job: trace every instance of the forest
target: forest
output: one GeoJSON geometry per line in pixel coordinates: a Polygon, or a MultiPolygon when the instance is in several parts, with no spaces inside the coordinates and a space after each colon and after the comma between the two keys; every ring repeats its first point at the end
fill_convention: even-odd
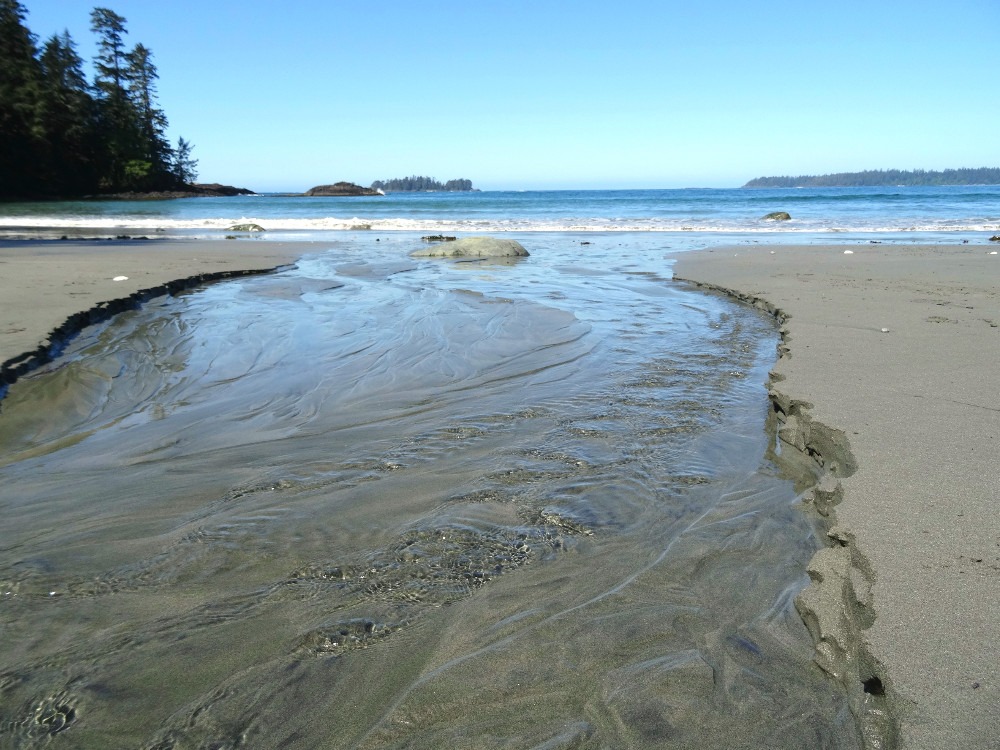
{"type": "Polygon", "coordinates": [[[465,179],[452,179],[443,184],[432,178],[421,176],[412,176],[404,178],[396,178],[384,181],[376,180],[370,187],[388,192],[465,192],[474,190],[471,180],[465,179]]]}
{"type": "Polygon", "coordinates": [[[0,0],[0,199],[41,199],[117,193],[179,190],[197,179],[191,144],[181,137],[175,148],[166,140],[167,116],[158,106],[156,84],[158,77],[151,50],[141,44],[126,48],[126,19],[106,8],[96,7],[91,13],[91,28],[98,41],[93,80],[88,81],[74,41],[67,32],[53,35],[39,47],[37,38],[24,23],[28,12],[18,0],[0,0]]]}
{"type": "Polygon", "coordinates": [[[1000,185],[1000,168],[961,168],[938,171],[916,170],[873,170],[851,173],[839,173],[815,176],[796,176],[761,177],[749,181],[742,187],[749,188],[837,187],[889,186],[1000,185]]]}

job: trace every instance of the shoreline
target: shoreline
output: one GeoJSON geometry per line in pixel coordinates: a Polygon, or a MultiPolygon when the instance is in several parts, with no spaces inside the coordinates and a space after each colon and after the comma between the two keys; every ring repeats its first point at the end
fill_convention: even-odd
{"type": "Polygon", "coordinates": [[[240,276],[270,273],[295,262],[313,246],[308,243],[154,239],[150,240],[0,240],[0,299],[5,300],[0,312],[0,389],[55,357],[68,340],[88,325],[99,322],[157,296],[176,293],[204,283],[240,276]]]}
{"type": "Polygon", "coordinates": [[[991,747],[1000,733],[1000,684],[996,640],[1000,600],[1000,525],[997,520],[997,441],[1000,434],[1000,411],[993,388],[1000,351],[1000,261],[987,246],[849,246],[760,246],[719,247],[676,255],[675,280],[724,293],[770,312],[780,321],[782,341],[768,387],[782,467],[807,474],[811,465],[817,484],[804,495],[829,522],[828,544],[809,563],[810,584],[795,603],[816,642],[815,663],[844,684],[869,747],[991,747]]]}

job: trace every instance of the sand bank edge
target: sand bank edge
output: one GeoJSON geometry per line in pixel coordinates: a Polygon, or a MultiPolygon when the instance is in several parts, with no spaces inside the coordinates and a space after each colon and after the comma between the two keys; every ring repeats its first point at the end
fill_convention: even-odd
{"type": "Polygon", "coordinates": [[[858,724],[866,750],[891,750],[900,746],[899,716],[909,704],[893,689],[887,670],[869,650],[862,632],[875,622],[872,593],[874,571],[866,556],[858,549],[854,533],[837,524],[835,507],[845,499],[840,477],[850,477],[858,467],[845,432],[814,420],[811,415],[812,404],[782,390],[780,383],[785,378],[776,371],[778,364],[792,356],[791,337],[787,323],[792,316],[762,297],[718,285],[675,276],[672,280],[745,303],[772,316],[778,324],[779,338],[776,363],[766,383],[770,405],[766,429],[773,439],[767,456],[798,485],[804,503],[812,505],[821,518],[828,545],[814,554],[807,567],[810,583],[795,599],[795,607],[814,640],[814,663],[843,686],[858,724]]]}
{"type": "Polygon", "coordinates": [[[51,330],[37,348],[12,357],[0,364],[0,398],[9,386],[25,375],[39,368],[58,357],[72,339],[88,326],[109,320],[119,313],[137,309],[150,300],[164,296],[172,296],[200,285],[234,278],[270,274],[295,267],[295,264],[283,264],[274,267],[259,269],[231,269],[203,273],[172,280],[136,291],[126,296],[99,302],[87,309],[70,315],[63,323],[51,330]]]}

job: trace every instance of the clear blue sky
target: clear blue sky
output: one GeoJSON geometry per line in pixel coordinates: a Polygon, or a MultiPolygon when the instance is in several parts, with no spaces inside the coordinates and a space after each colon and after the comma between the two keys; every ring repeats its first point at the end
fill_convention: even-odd
{"type": "Polygon", "coordinates": [[[139,42],[151,49],[160,75],[158,101],[170,120],[169,137],[192,141],[201,179],[263,190],[300,190],[341,179],[368,185],[374,180],[420,173],[443,180],[462,177],[485,189],[737,186],[755,176],[863,170],[1000,166],[1000,59],[997,42],[1000,0],[841,0],[830,2],[760,0],[509,2],[382,0],[239,0],[24,0],[29,28],[43,41],[67,28],[88,66],[95,48],[88,12],[97,4],[126,17],[129,47],[139,42]]]}

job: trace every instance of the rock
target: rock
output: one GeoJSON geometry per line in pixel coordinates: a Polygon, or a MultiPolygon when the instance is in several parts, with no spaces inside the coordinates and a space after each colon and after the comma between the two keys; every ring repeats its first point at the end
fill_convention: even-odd
{"type": "Polygon", "coordinates": [[[376,196],[384,194],[375,189],[363,187],[349,182],[338,182],[331,185],[322,185],[311,188],[304,195],[309,196],[338,197],[349,196],[376,196]]]}
{"type": "Polygon", "coordinates": [[[245,223],[243,224],[237,224],[230,227],[228,231],[247,232],[260,232],[265,230],[262,226],[252,223],[245,223]]]}
{"type": "Polygon", "coordinates": [[[774,221],[786,221],[791,220],[791,216],[786,212],[780,211],[769,213],[762,218],[763,220],[774,221]]]}
{"type": "Polygon", "coordinates": [[[410,254],[414,257],[525,257],[529,255],[522,245],[516,241],[507,239],[501,239],[485,236],[463,238],[415,251],[410,254]]]}
{"type": "Polygon", "coordinates": [[[990,236],[990,241],[995,242],[1000,242],[1000,235],[995,235],[991,237],[990,236]]]}
{"type": "Polygon", "coordinates": [[[190,184],[176,190],[137,192],[127,192],[104,194],[93,196],[85,196],[86,199],[103,200],[165,200],[196,197],[229,197],[243,195],[257,195],[252,190],[213,183],[211,184],[190,184]]]}
{"type": "Polygon", "coordinates": [[[424,236],[420,238],[426,242],[449,242],[454,241],[458,238],[454,236],[447,236],[438,234],[440,235],[434,235],[424,236]]]}
{"type": "Polygon", "coordinates": [[[193,184],[189,186],[190,190],[198,195],[214,197],[217,196],[228,197],[242,195],[255,195],[254,192],[248,189],[224,185],[217,183],[209,184],[193,184]]]}

